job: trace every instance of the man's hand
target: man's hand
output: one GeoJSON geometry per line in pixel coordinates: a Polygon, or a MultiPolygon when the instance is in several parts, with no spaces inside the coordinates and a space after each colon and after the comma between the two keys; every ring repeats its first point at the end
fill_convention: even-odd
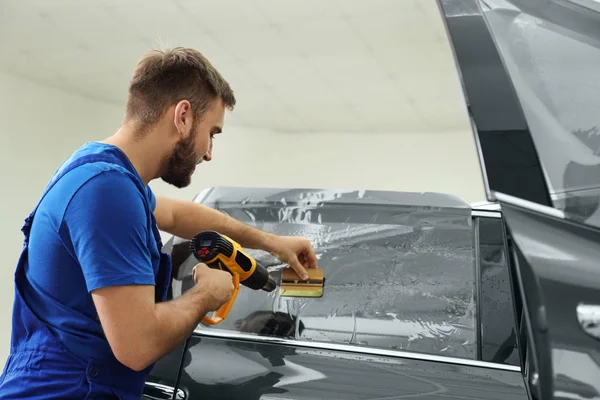
{"type": "Polygon", "coordinates": [[[308,274],[305,269],[312,268],[317,268],[317,260],[315,252],[309,240],[305,237],[287,236],[275,236],[272,240],[270,246],[271,250],[271,254],[287,264],[304,280],[308,280],[308,274]]]}
{"type": "Polygon", "coordinates": [[[202,291],[209,297],[205,301],[207,308],[211,311],[215,311],[228,301],[230,300],[234,289],[232,275],[228,272],[216,269],[212,269],[203,263],[199,263],[194,267],[193,276],[194,282],[198,285],[202,287],[202,291]]]}

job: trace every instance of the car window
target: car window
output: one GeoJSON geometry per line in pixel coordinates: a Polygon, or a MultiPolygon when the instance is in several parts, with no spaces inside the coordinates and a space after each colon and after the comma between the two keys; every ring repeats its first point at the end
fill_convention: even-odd
{"type": "MultiPolygon", "coordinates": [[[[474,257],[471,211],[467,203],[452,196],[425,193],[405,194],[383,192],[299,191],[231,189],[211,192],[202,202],[253,226],[278,234],[307,236],[315,247],[326,281],[323,297],[316,299],[279,297],[278,292],[267,293],[242,287],[226,321],[214,326],[200,325],[202,329],[231,330],[262,335],[273,335],[301,340],[346,344],[469,358],[476,358],[474,257]]],[[[184,291],[191,286],[188,275],[196,261],[189,255],[187,242],[176,239],[174,251],[174,264],[178,264],[175,274],[180,286],[175,291],[184,291]]],[[[278,279],[282,266],[277,259],[263,252],[247,250],[278,279]]]]}
{"type": "Polygon", "coordinates": [[[551,2],[538,0],[479,0],[482,10],[518,96],[545,173],[554,207],[564,211],[568,218],[600,227],[600,104],[598,70],[600,59],[600,16],[597,0],[555,0],[551,2]]]}
{"type": "Polygon", "coordinates": [[[485,361],[520,366],[517,345],[515,311],[510,280],[506,246],[502,218],[477,218],[476,224],[478,229],[481,289],[480,296],[481,324],[481,359],[485,361]]]}

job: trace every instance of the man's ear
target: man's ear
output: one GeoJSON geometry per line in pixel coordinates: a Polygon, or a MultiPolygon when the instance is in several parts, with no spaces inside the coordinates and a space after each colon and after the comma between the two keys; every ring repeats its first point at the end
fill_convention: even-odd
{"type": "Polygon", "coordinates": [[[186,137],[190,134],[192,123],[192,114],[191,103],[187,100],[182,100],[177,103],[174,110],[173,121],[177,132],[181,139],[186,137]]]}

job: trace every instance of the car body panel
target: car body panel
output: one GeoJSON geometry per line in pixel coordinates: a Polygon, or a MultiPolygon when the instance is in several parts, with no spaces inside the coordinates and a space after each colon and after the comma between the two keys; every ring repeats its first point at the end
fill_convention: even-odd
{"type": "Polygon", "coordinates": [[[587,333],[585,328],[594,324],[600,327],[600,312],[596,315],[595,320],[579,321],[578,310],[583,305],[600,307],[600,230],[569,221],[553,208],[537,207],[504,195],[497,194],[519,254],[515,256],[519,276],[521,296],[525,299],[527,321],[532,357],[531,361],[535,364],[534,375],[529,378],[532,390],[538,393],[542,399],[555,398],[577,398],[600,399],[600,336],[587,333]]]}
{"type": "Polygon", "coordinates": [[[146,400],[151,400],[178,399],[183,397],[183,392],[176,390],[179,381],[180,371],[186,343],[182,343],[174,350],[170,352],[156,362],[146,380],[143,399],[146,400]]]}
{"type": "Polygon", "coordinates": [[[222,400],[242,399],[247,400],[292,399],[371,400],[411,398],[443,399],[454,398],[464,399],[481,398],[481,393],[486,393],[488,399],[508,400],[525,399],[524,382],[519,372],[387,356],[267,343],[259,341],[209,337],[197,332],[191,340],[185,358],[180,387],[183,391],[199,398],[222,400]]]}

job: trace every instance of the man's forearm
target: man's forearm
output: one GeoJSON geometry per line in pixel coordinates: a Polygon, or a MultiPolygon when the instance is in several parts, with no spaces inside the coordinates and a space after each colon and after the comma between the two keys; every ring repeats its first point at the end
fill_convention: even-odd
{"type": "Polygon", "coordinates": [[[154,212],[160,229],[182,238],[189,240],[202,231],[212,230],[228,236],[243,247],[266,251],[294,269],[302,279],[309,279],[305,268],[317,268],[317,260],[314,250],[307,238],[299,237],[288,237],[280,236],[260,230],[207,206],[193,202],[170,199],[157,195],[157,205],[154,212]]]}
{"type": "Polygon", "coordinates": [[[162,357],[172,351],[189,337],[205,315],[209,312],[206,291],[201,286],[196,285],[180,297],[174,300],[155,304],[155,310],[154,329],[152,329],[152,341],[147,348],[153,353],[148,355],[150,362],[155,362],[162,357]]]}
{"type": "Polygon", "coordinates": [[[213,230],[230,237],[244,247],[268,251],[272,250],[271,244],[275,235],[250,226],[231,217],[221,212],[201,204],[185,201],[173,200],[174,219],[176,222],[169,232],[181,238],[190,239],[198,233],[205,230],[213,230]]]}

